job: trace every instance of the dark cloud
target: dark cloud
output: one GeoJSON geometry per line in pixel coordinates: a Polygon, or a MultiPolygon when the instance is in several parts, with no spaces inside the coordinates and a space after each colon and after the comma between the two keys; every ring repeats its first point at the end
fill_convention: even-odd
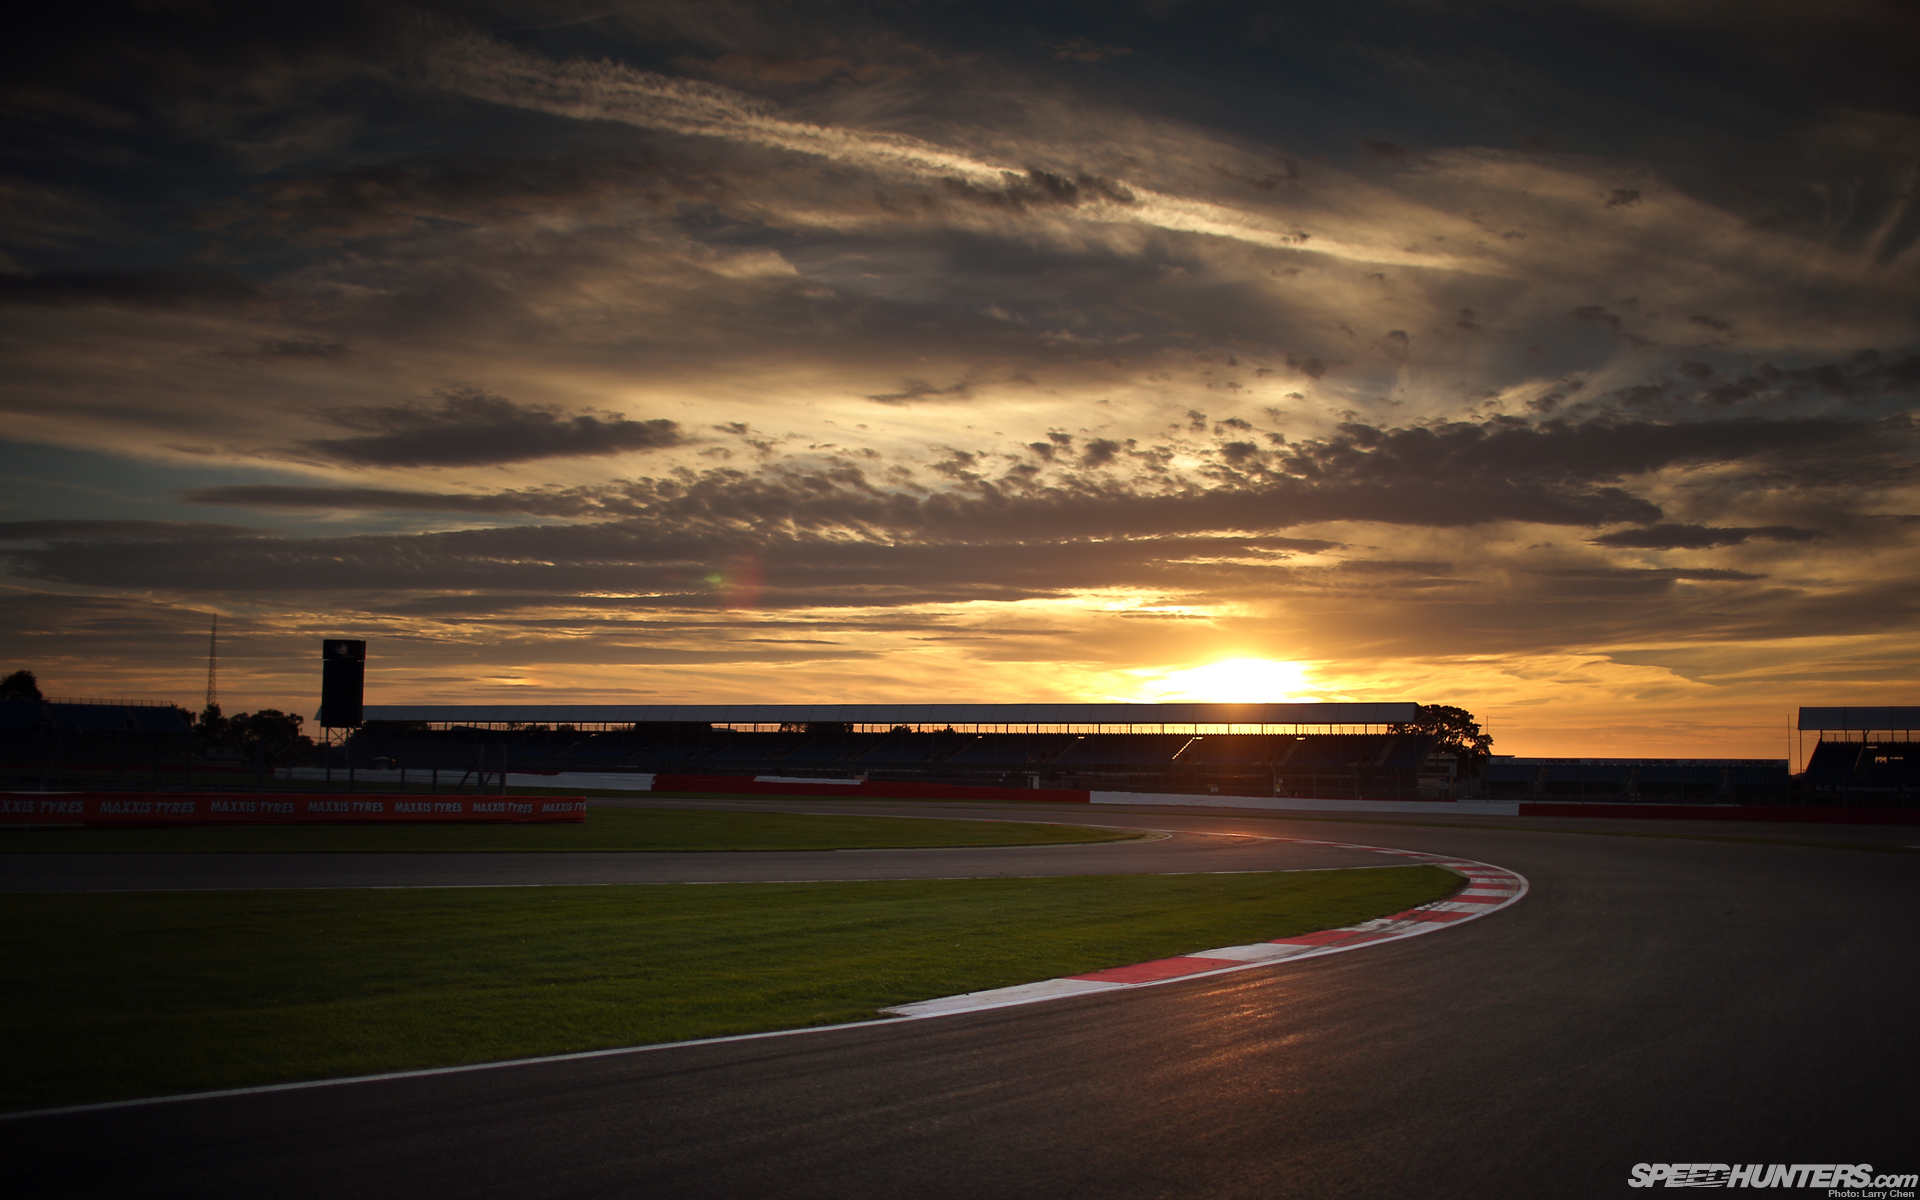
{"type": "Polygon", "coordinates": [[[20,277],[0,276],[0,301],[24,304],[61,305],[91,305],[172,309],[181,308],[225,308],[249,306],[264,302],[268,296],[259,285],[236,274],[215,271],[154,269],[45,273],[20,277]]]}
{"type": "Polygon", "coordinates": [[[1656,549],[1704,549],[1744,544],[1749,538],[1785,542],[1809,542],[1830,536],[1824,530],[1784,526],[1734,527],[1710,527],[1697,525],[1661,524],[1646,528],[1616,531],[1593,539],[1594,544],[1617,548],[1656,549]]]}
{"type": "Polygon", "coordinates": [[[351,352],[349,347],[341,342],[310,338],[262,340],[249,350],[230,350],[217,352],[223,357],[238,359],[274,360],[279,359],[335,361],[345,359],[351,352]]]}
{"type": "Polygon", "coordinates": [[[260,102],[306,72],[340,75],[350,63],[392,61],[419,47],[435,30],[432,24],[388,5],[350,0],[337,4],[315,5],[294,3],[262,7],[233,3],[182,5],[109,0],[77,7],[42,6],[16,24],[0,98],[21,110],[90,114],[103,123],[149,106],[164,110],[185,100],[260,102]],[[91,100],[91,104],[58,104],[61,97],[91,100]]]}
{"type": "Polygon", "coordinates": [[[618,204],[662,205],[688,198],[716,199],[721,185],[708,173],[685,174],[691,159],[669,166],[644,147],[630,147],[617,151],[521,156],[476,155],[378,164],[274,181],[257,195],[202,215],[201,224],[211,230],[254,235],[269,233],[305,242],[339,241],[460,223],[498,225],[565,211],[578,217],[618,204]]]}
{"type": "Polygon", "coordinates": [[[1051,476],[1015,472],[994,480],[982,455],[955,450],[934,469],[957,482],[953,490],[927,494],[885,487],[852,463],[818,471],[777,465],[753,473],[721,468],[697,477],[645,478],[594,488],[469,495],[346,489],[199,489],[188,494],[198,502],[258,501],[284,507],[385,507],[430,511],[512,512],[603,520],[643,520],[656,529],[759,537],[750,531],[792,530],[938,542],[1039,538],[1163,536],[1214,530],[1272,530],[1325,521],[1372,521],[1401,526],[1453,527],[1505,520],[1564,525],[1656,525],[1662,510],[1620,482],[1675,466],[1746,462],[1788,474],[1825,454],[1854,465],[1884,436],[1872,424],[1834,420],[1575,423],[1498,420],[1407,428],[1348,424],[1333,436],[1262,451],[1229,442],[1237,471],[1210,485],[1166,483],[1114,470],[1119,463],[1149,461],[1156,452],[1103,438],[1084,442],[1068,460],[1075,439],[1059,431],[1031,447],[1061,473],[1051,476]]]}
{"type": "Polygon", "coordinates": [[[1641,194],[1638,190],[1626,189],[1613,189],[1610,194],[1605,204],[1605,208],[1627,207],[1638,205],[1642,200],[1641,194]]]}
{"type": "Polygon", "coordinates": [[[704,73],[738,83],[756,86],[786,86],[819,84],[837,77],[868,79],[887,73],[878,68],[858,66],[848,58],[836,55],[804,56],[789,54],[740,53],[736,51],[705,60],[682,56],[675,64],[693,68],[704,73]]]}
{"type": "Polygon", "coordinates": [[[1763,579],[1767,576],[1730,569],[1712,568],[1624,568],[1597,567],[1593,568],[1567,568],[1540,570],[1537,574],[1558,579],[1661,583],[1679,581],[1718,582],[1749,582],[1763,579]]]}
{"type": "Polygon", "coordinates": [[[257,537],[268,531],[254,528],[213,523],[143,520],[84,519],[45,519],[5,522],[0,522],[0,541],[54,539],[123,541],[127,540],[168,541],[225,537],[257,537]]]}
{"type": "Polygon", "coordinates": [[[1604,306],[1590,305],[1572,309],[1572,315],[1578,320],[1589,323],[1602,325],[1616,332],[1622,330],[1622,318],[1617,314],[1610,312],[1604,306]]]}
{"type": "Polygon", "coordinates": [[[184,489],[176,494],[181,501],[194,504],[291,510],[321,510],[379,512],[413,511],[558,516],[600,516],[600,505],[577,492],[532,491],[488,494],[442,493],[343,487],[267,485],[229,485],[184,489]]]}
{"type": "Polygon", "coordinates": [[[1338,569],[1344,572],[1366,574],[1445,574],[1453,569],[1453,563],[1433,561],[1355,560],[1339,564],[1338,569]]]}
{"type": "Polygon", "coordinates": [[[605,456],[627,451],[654,450],[683,443],[677,422],[665,419],[633,421],[618,413],[565,415],[553,406],[525,405],[473,388],[442,390],[437,406],[408,406],[335,408],[322,414],[334,425],[368,431],[357,437],[309,440],[300,444],[304,449],[344,463],[366,466],[465,466],[519,462],[558,457],[605,456]]]}
{"type": "Polygon", "coordinates": [[[1681,363],[1678,372],[1702,385],[1700,396],[1714,406],[1724,407],[1764,395],[1778,395],[1786,398],[1823,397],[1858,400],[1888,395],[1910,403],[1920,385],[1920,356],[1909,354],[1890,360],[1869,349],[1844,362],[1831,362],[1787,369],[1763,361],[1745,375],[1710,384],[1706,381],[1715,373],[1703,364],[1681,363]]]}
{"type": "Polygon", "coordinates": [[[902,390],[898,392],[870,395],[865,398],[879,403],[891,405],[902,405],[925,400],[961,400],[971,398],[972,383],[963,380],[942,388],[923,380],[909,378],[902,381],[902,390]]]}
{"type": "Polygon", "coordinates": [[[1243,555],[1253,548],[1240,539],[1203,537],[1114,540],[885,543],[788,534],[757,538],[661,536],[641,522],[632,524],[483,530],[420,535],[286,540],[248,550],[243,540],[206,540],[165,545],[57,542],[43,549],[5,552],[24,576],[70,582],[142,579],[180,592],[270,595],[386,591],[492,590],[544,595],[559,603],[582,593],[608,590],[634,592],[638,607],[710,609],[727,606],[728,588],[711,580],[748,562],[764,582],[754,603],[769,610],[825,606],[861,608],[1060,597],[1080,588],[1200,582],[1218,576],[1272,576],[1282,564],[1217,567],[1188,561],[1243,555]]]}
{"type": "MultiPolygon", "coordinates": [[[[1624,535],[1688,544],[1732,537],[1724,531],[1658,526],[1659,508],[1618,485],[1619,478],[1677,465],[1738,461],[1849,445],[1863,437],[1860,425],[1834,421],[1741,421],[1531,426],[1506,420],[1405,429],[1348,424],[1333,438],[1298,442],[1228,483],[1166,490],[1118,471],[1126,446],[1106,438],[1085,442],[1077,468],[1050,483],[1019,475],[989,480],[982,457],[954,451],[956,490],[929,494],[886,490],[850,464],[825,471],[713,471],[700,478],[643,479],[589,491],[480,497],[354,489],[200,490],[192,498],[330,506],[345,503],[467,511],[540,511],[601,518],[595,524],[506,528],[401,536],[296,540],[180,539],[162,549],[69,542],[8,552],[21,575],[89,586],[300,591],[348,588],[490,590],[521,586],[547,594],[627,589],[699,597],[712,564],[747,556],[766,563],[769,605],[800,605],[809,594],[844,602],[849,588],[907,587],[920,597],[1059,594],[1076,586],[1111,586],[1172,571],[1192,585],[1200,566],[1170,566],[1176,556],[1215,560],[1332,548],[1329,541],[1245,534],[1329,521],[1366,521],[1399,526],[1456,527],[1504,520],[1563,525],[1648,524],[1624,535]]],[[[1746,578],[1710,571],[1630,571],[1621,578],[1643,582],[1746,578]]],[[[1795,541],[1804,530],[1756,525],[1740,535],[1795,541]]],[[[1231,576],[1272,566],[1208,567],[1231,576]]]]}
{"type": "Polygon", "coordinates": [[[969,202],[1018,211],[1060,207],[1072,208],[1088,202],[1108,202],[1132,206],[1138,200],[1126,187],[1110,179],[1083,172],[1069,176],[1035,168],[1020,174],[1004,172],[1000,187],[984,187],[965,179],[949,178],[941,181],[949,193],[969,202]]]}
{"type": "Polygon", "coordinates": [[[1055,45],[1053,55],[1054,59],[1091,63],[1127,56],[1135,53],[1130,47],[1101,44],[1084,37],[1073,37],[1055,45]]]}

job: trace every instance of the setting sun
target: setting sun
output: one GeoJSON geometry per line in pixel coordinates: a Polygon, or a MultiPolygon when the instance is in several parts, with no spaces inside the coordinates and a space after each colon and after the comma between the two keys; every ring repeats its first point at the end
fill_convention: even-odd
{"type": "Polygon", "coordinates": [[[1308,669],[1303,663],[1252,658],[1234,658],[1198,667],[1164,673],[1142,683],[1139,698],[1148,701],[1181,701],[1246,703],[1283,702],[1308,698],[1308,669]]]}

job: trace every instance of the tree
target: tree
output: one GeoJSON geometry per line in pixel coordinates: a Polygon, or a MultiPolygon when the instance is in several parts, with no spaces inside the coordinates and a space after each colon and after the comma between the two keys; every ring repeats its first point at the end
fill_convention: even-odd
{"type": "Polygon", "coordinates": [[[1454,753],[1459,776],[1469,778],[1478,777],[1490,755],[1493,738],[1483,732],[1471,712],[1457,707],[1441,705],[1418,705],[1414,723],[1395,723],[1389,728],[1392,733],[1433,735],[1437,738],[1436,751],[1454,753]]]}
{"type": "Polygon", "coordinates": [[[0,680],[0,700],[31,701],[42,701],[44,698],[38,686],[34,672],[22,669],[16,671],[0,680]]]}
{"type": "Polygon", "coordinates": [[[203,749],[228,744],[228,735],[231,721],[222,715],[221,707],[216,703],[207,706],[194,722],[195,743],[203,749]]]}
{"type": "Polygon", "coordinates": [[[251,714],[239,714],[226,722],[227,740],[247,751],[251,758],[257,751],[261,758],[271,759],[291,749],[310,747],[313,740],[300,732],[305,717],[272,709],[263,709],[251,714]]]}

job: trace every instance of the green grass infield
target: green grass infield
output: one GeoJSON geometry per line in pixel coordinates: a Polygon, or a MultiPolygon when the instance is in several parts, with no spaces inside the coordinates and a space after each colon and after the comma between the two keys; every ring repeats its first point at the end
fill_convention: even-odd
{"type": "Polygon", "coordinates": [[[1137,831],[1027,822],[590,806],[586,822],[522,824],[253,825],[67,829],[8,829],[0,832],[0,852],[330,852],[745,851],[1035,845],[1128,840],[1142,835],[1137,831]]]}
{"type": "Polygon", "coordinates": [[[474,889],[24,894],[0,896],[0,953],[13,968],[0,1000],[5,1029],[0,1107],[15,1110],[486,1061],[864,1020],[883,1007],[1351,924],[1442,898],[1462,884],[1458,876],[1428,865],[1303,872],[881,882],[474,889]]]}

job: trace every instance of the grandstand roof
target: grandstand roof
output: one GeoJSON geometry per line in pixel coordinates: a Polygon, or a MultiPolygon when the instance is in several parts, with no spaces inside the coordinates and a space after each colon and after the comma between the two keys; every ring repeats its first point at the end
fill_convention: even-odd
{"type": "Polygon", "coordinates": [[[1802,707],[1799,711],[1798,729],[1802,730],[1837,731],[1909,731],[1920,729],[1920,706],[1880,706],[1876,707],[1802,707]]]}
{"type": "Polygon", "coordinates": [[[720,704],[698,705],[366,705],[364,720],[470,724],[687,722],[721,724],[773,724],[819,722],[883,725],[1003,725],[1008,726],[1217,725],[1372,726],[1415,721],[1417,705],[1411,702],[1329,703],[991,704],[720,704]]]}

